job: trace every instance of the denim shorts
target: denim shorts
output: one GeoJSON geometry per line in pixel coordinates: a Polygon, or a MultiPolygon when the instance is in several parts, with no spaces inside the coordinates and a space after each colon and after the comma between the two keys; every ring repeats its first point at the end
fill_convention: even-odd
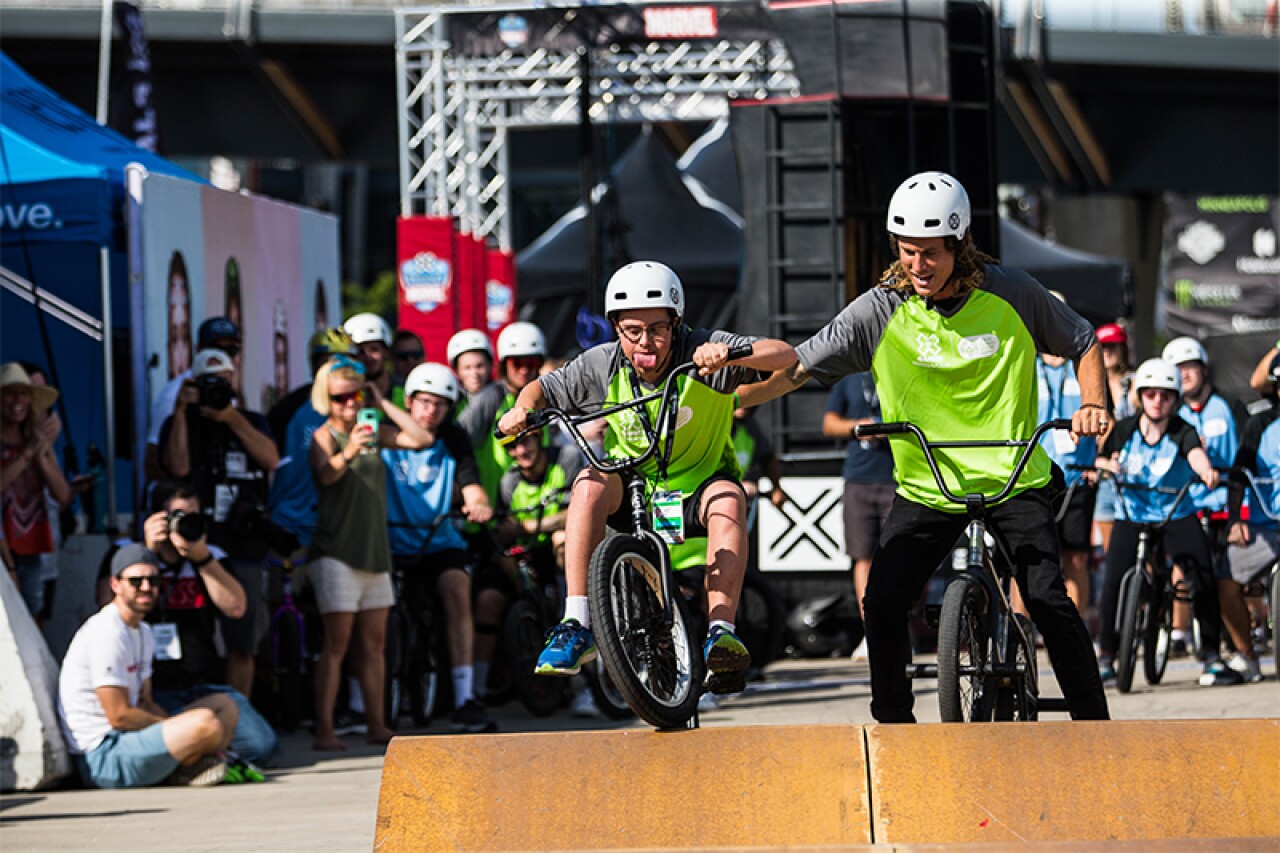
{"type": "Polygon", "coordinates": [[[153,699],[171,715],[180,713],[197,700],[211,694],[222,694],[228,696],[237,706],[238,718],[229,748],[242,758],[262,767],[271,767],[278,760],[281,750],[278,737],[274,730],[244,695],[226,685],[202,684],[184,689],[168,690],[156,689],[153,699]]]}
{"type": "Polygon", "coordinates": [[[162,734],[162,723],[156,723],[142,730],[125,732],[111,730],[98,746],[84,755],[76,762],[82,778],[89,785],[100,788],[130,788],[156,785],[174,772],[179,766],[179,761],[167,751],[162,734]]]}
{"type": "Polygon", "coordinates": [[[1114,522],[1121,516],[1118,501],[1118,491],[1113,480],[1109,477],[1100,479],[1092,518],[1096,522],[1114,522]]]}

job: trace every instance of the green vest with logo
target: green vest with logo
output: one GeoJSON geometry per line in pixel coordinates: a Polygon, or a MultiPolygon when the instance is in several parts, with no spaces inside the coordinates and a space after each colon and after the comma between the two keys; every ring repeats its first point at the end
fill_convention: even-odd
{"type": "MultiPolygon", "coordinates": [[[[568,484],[566,470],[560,464],[549,464],[541,483],[532,483],[523,479],[516,485],[511,498],[511,510],[516,519],[520,521],[535,520],[552,516],[564,511],[568,502],[566,496],[543,505],[543,501],[554,492],[564,489],[568,484]]],[[[534,541],[541,542],[549,541],[549,534],[543,533],[534,537],[534,541]]]]}

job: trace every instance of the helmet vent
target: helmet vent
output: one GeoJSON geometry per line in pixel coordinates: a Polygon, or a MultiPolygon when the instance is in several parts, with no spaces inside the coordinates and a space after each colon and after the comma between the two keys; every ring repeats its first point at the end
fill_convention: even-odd
{"type": "Polygon", "coordinates": [[[924,222],[924,227],[929,228],[935,228],[941,225],[941,219],[926,219],[924,222]]]}
{"type": "Polygon", "coordinates": [[[906,222],[904,217],[900,216],[894,216],[893,219],[894,223],[900,226],[905,226],[906,222]]]}
{"type": "Polygon", "coordinates": [[[658,290],[650,290],[646,292],[646,299],[660,299],[663,295],[662,291],[658,290]]]}

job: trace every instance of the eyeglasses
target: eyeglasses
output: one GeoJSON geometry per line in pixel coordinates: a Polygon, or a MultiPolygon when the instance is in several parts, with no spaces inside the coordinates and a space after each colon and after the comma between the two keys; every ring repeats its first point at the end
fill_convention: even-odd
{"type": "Polygon", "coordinates": [[[507,359],[507,363],[516,369],[527,370],[535,370],[542,366],[543,360],[540,356],[525,356],[521,357],[514,357],[507,359]]]}
{"type": "Polygon", "coordinates": [[[159,574],[148,574],[140,576],[121,577],[120,580],[124,581],[130,584],[133,589],[137,590],[145,585],[153,589],[158,588],[159,584],[159,574]]]}
{"type": "Polygon", "coordinates": [[[622,337],[632,343],[639,343],[646,334],[652,339],[665,339],[669,337],[672,331],[672,324],[667,321],[647,325],[639,324],[619,324],[617,328],[622,337]]]}
{"type": "Polygon", "coordinates": [[[425,355],[424,350],[416,350],[412,351],[393,351],[393,355],[398,360],[414,360],[423,359],[425,355]]]}
{"type": "Polygon", "coordinates": [[[363,396],[363,392],[359,390],[337,394],[330,394],[329,397],[332,402],[340,404],[346,404],[352,402],[359,402],[363,396]]]}

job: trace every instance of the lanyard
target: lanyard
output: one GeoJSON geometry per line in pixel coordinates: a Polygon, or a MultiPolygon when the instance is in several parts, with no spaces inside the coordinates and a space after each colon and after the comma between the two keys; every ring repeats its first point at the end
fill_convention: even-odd
{"type": "MultiPolygon", "coordinates": [[[[666,423],[659,425],[659,430],[666,429],[666,446],[657,454],[656,462],[660,479],[665,486],[668,476],[668,462],[672,449],[675,430],[675,421],[679,405],[666,405],[666,423]]],[[[659,438],[649,417],[646,403],[635,407],[648,440],[652,443],[659,443],[659,438]]],[[[634,400],[643,396],[637,375],[633,366],[628,363],[627,375],[629,380],[634,400]]],[[[659,401],[660,412],[666,400],[665,392],[659,401]]],[[[678,377],[672,377],[677,383],[676,389],[678,394],[678,377]]]]}

